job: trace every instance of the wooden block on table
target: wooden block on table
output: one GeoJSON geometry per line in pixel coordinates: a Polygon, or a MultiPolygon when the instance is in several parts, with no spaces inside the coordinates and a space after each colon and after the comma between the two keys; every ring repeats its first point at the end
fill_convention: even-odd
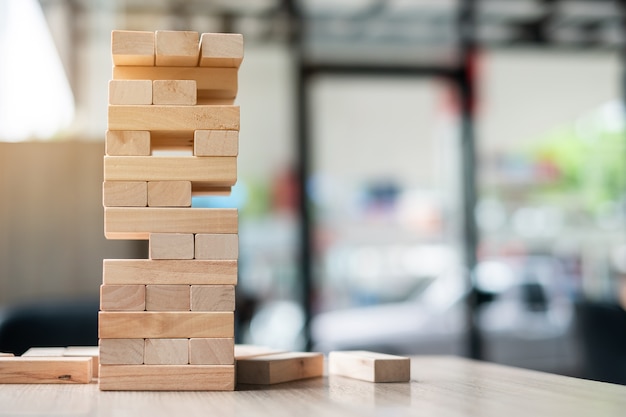
{"type": "Polygon", "coordinates": [[[235,130],[196,130],[194,133],[194,139],[193,143],[194,147],[194,156],[237,156],[238,152],[239,132],[235,130]]]}
{"type": "Polygon", "coordinates": [[[185,338],[178,338],[172,339],[165,338],[161,339],[145,339],[144,364],[149,365],[185,365],[189,363],[189,339],[185,338]]]}
{"type": "Polygon", "coordinates": [[[163,260],[155,261],[144,259],[104,259],[103,264],[103,284],[108,285],[159,284],[217,285],[236,285],[238,276],[238,261],[175,260],[163,260]]]}
{"type": "Polygon", "coordinates": [[[112,156],[149,156],[151,153],[151,135],[149,131],[114,131],[108,130],[106,133],[105,154],[112,156]]]}
{"type": "Polygon", "coordinates": [[[267,385],[315,377],[319,377],[323,375],[323,365],[324,359],[322,353],[302,352],[287,352],[236,360],[237,374],[237,382],[245,384],[262,384],[267,385]]]}
{"type": "Polygon", "coordinates": [[[227,260],[238,259],[238,234],[209,234],[199,233],[195,235],[195,259],[218,260],[227,260]]]}
{"type": "Polygon", "coordinates": [[[109,239],[131,239],[148,240],[151,233],[238,233],[238,214],[236,209],[188,208],[158,208],[149,207],[143,208],[131,207],[127,208],[113,207],[104,207],[105,223],[105,236],[109,239]]]}
{"type": "Polygon", "coordinates": [[[232,101],[237,96],[238,88],[238,74],[236,68],[187,67],[141,67],[119,66],[113,68],[113,79],[161,80],[192,80],[196,81],[197,94],[197,100],[218,99],[229,99],[232,101]]]}
{"type": "MultiPolygon", "coordinates": [[[[152,90],[152,104],[159,105],[197,105],[197,88],[195,80],[154,80],[152,90]]],[[[122,104],[120,103],[110,103],[113,104],[122,104]]],[[[140,105],[144,103],[136,103],[140,105]]]]}
{"type": "Polygon", "coordinates": [[[99,335],[100,339],[115,338],[187,338],[234,337],[234,312],[201,312],[179,311],[177,312],[99,312],[99,335]]]}
{"type": "Polygon", "coordinates": [[[106,365],[100,366],[99,390],[121,390],[125,391],[136,390],[167,391],[233,391],[235,386],[235,365],[106,365]]]}
{"type": "Polygon", "coordinates": [[[190,285],[146,285],[146,311],[190,311],[190,285]]]}
{"type": "Polygon", "coordinates": [[[145,344],[143,338],[120,338],[116,339],[99,339],[99,348],[100,354],[99,361],[101,365],[126,365],[143,364],[145,344]]]}
{"type": "Polygon", "coordinates": [[[147,189],[148,206],[155,207],[190,207],[192,200],[192,185],[191,181],[149,181],[147,189]]]}
{"type": "Polygon", "coordinates": [[[188,31],[175,31],[157,30],[155,34],[156,66],[196,66],[198,62],[199,50],[199,36],[198,32],[188,31]]]}
{"type": "Polygon", "coordinates": [[[334,351],[329,353],[329,361],[328,370],[329,374],[339,375],[372,382],[408,382],[410,379],[410,358],[399,356],[366,351],[334,351]]]}
{"type": "Polygon", "coordinates": [[[114,105],[151,105],[153,100],[152,81],[150,80],[110,80],[108,85],[109,99],[109,104],[114,105]]]}
{"type": "Polygon", "coordinates": [[[191,338],[189,341],[189,363],[193,365],[230,365],[234,364],[234,338],[191,338]]]}
{"type": "Polygon", "coordinates": [[[12,353],[4,352],[0,352],[0,357],[14,357],[14,354],[12,353]]]}
{"type": "Polygon", "coordinates": [[[240,107],[233,105],[198,105],[194,106],[174,105],[108,105],[108,130],[138,130],[161,131],[187,131],[219,129],[230,130],[239,130],[240,122],[240,107]]]}
{"type": "Polygon", "coordinates": [[[89,357],[0,357],[0,383],[15,384],[63,383],[89,383],[92,378],[92,359],[89,357]]]}
{"type": "Polygon", "coordinates": [[[235,311],[235,287],[232,285],[191,285],[191,311],[235,311]]]}
{"type": "Polygon", "coordinates": [[[103,181],[103,207],[145,207],[148,203],[148,183],[145,181],[103,181]]]}
{"type": "Polygon", "coordinates": [[[112,53],[113,65],[149,66],[153,66],[155,61],[155,36],[153,32],[145,31],[135,31],[113,30],[111,36],[112,53]]]}
{"type": "Polygon", "coordinates": [[[190,233],[189,234],[179,233],[151,233],[149,237],[149,255],[150,259],[168,259],[172,260],[177,259],[194,259],[194,235],[190,233]]]}
{"type": "Polygon", "coordinates": [[[213,33],[202,33],[200,41],[200,54],[199,67],[233,67],[238,68],[242,63],[244,50],[243,43],[243,36],[239,34],[213,33]]]}
{"type": "Polygon", "coordinates": [[[264,346],[244,344],[236,344],[234,348],[234,354],[236,360],[249,358],[259,356],[263,356],[280,353],[285,353],[285,351],[277,349],[264,346]]]}
{"type": "Polygon", "coordinates": [[[104,311],[145,311],[145,285],[101,285],[100,290],[100,309],[104,311]]]}
{"type": "Polygon", "coordinates": [[[92,360],[92,374],[93,378],[98,377],[99,371],[99,346],[68,346],[65,350],[63,356],[66,357],[90,357],[92,360]]]}
{"type": "Polygon", "coordinates": [[[22,357],[62,357],[67,347],[32,347],[25,351],[22,355],[22,357]]]}

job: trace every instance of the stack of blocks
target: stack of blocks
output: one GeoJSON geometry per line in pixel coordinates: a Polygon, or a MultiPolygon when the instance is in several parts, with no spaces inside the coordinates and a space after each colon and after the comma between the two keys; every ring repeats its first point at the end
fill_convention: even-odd
{"type": "Polygon", "coordinates": [[[103,200],[106,239],[149,239],[149,259],[104,259],[100,299],[99,328],[100,359],[99,384],[100,390],[233,390],[235,386],[234,335],[235,287],[237,281],[238,237],[238,214],[236,209],[192,208],[192,195],[227,195],[237,179],[239,107],[235,105],[238,69],[243,57],[243,38],[236,34],[213,34],[182,31],[112,31],[113,78],[109,85],[108,127],[104,160],[103,200]]]}

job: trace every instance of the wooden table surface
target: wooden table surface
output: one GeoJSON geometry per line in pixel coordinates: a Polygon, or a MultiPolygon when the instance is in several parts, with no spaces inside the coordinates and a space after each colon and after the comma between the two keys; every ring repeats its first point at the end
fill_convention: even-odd
{"type": "Polygon", "coordinates": [[[626,416],[626,386],[615,385],[542,373],[452,357],[420,356],[412,359],[412,379],[410,383],[381,383],[377,384],[333,376],[271,386],[240,386],[236,392],[100,392],[95,383],[79,385],[0,385],[0,416],[143,416],[254,416],[324,417],[331,416],[495,416],[500,417],[573,416],[626,416]]]}

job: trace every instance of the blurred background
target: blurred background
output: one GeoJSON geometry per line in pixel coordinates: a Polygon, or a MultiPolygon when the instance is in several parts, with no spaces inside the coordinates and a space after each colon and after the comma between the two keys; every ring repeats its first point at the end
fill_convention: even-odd
{"type": "MultiPolygon", "coordinates": [[[[0,0],[0,325],[18,311],[42,310],[51,316],[65,309],[63,330],[80,314],[95,318],[103,258],[147,257],[146,242],[104,240],[101,190],[108,81],[111,77],[110,34],[112,29],[151,30],[161,29],[243,33],[246,55],[239,71],[238,103],[241,107],[239,181],[230,197],[196,198],[193,206],[240,208],[240,249],[236,341],[295,350],[367,349],[399,354],[453,354],[529,368],[626,384],[626,129],[624,105],[626,7],[619,0],[213,0],[0,0]]],[[[15,343],[16,337],[0,332],[0,351],[15,343]]],[[[97,341],[94,331],[63,345],[97,341]]],[[[50,340],[36,340],[30,345],[52,345],[50,340]]]]}

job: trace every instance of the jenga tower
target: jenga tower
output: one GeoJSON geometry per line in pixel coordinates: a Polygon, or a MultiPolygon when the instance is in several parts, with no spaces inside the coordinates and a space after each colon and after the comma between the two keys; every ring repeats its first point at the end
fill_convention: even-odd
{"type": "Polygon", "coordinates": [[[109,239],[149,239],[149,259],[107,259],[103,261],[103,284],[101,288],[99,322],[100,354],[99,386],[101,390],[233,390],[235,385],[234,350],[234,317],[238,251],[238,214],[236,209],[192,208],[192,195],[227,194],[237,178],[239,107],[233,105],[237,91],[237,72],[243,57],[243,38],[235,34],[213,34],[182,31],[112,31],[113,78],[109,85],[108,125],[104,163],[103,203],[105,214],[105,236],[109,239]]]}

